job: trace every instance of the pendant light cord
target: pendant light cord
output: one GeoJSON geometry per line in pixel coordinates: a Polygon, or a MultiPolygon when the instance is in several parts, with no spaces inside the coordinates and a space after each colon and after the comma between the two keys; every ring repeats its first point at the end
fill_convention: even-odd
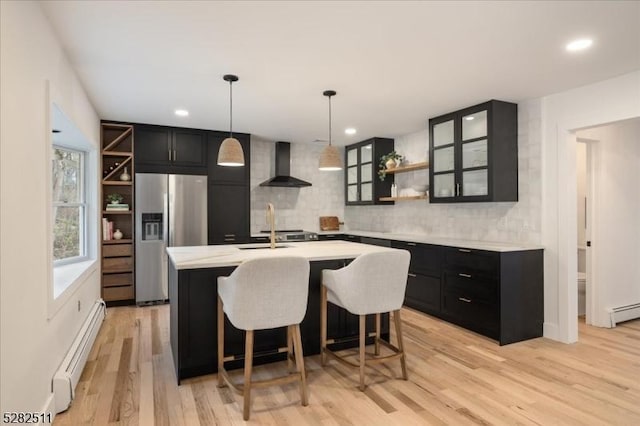
{"type": "Polygon", "coordinates": [[[232,118],[232,105],[233,101],[232,92],[232,81],[229,81],[230,89],[230,135],[231,139],[233,137],[232,124],[233,123],[232,118]]]}
{"type": "Polygon", "coordinates": [[[331,146],[332,138],[332,127],[331,108],[331,96],[328,96],[329,100],[329,146],[331,146]]]}

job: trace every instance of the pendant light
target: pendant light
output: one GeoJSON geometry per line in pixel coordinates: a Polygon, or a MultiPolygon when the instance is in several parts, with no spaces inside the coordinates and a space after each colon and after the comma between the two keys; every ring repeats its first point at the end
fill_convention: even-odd
{"type": "Polygon", "coordinates": [[[331,129],[331,97],[336,95],[336,92],[332,90],[325,90],[322,95],[329,97],[329,145],[325,147],[321,153],[319,163],[319,170],[330,171],[342,170],[342,165],[339,153],[336,147],[331,144],[332,140],[331,129]]]}
{"type": "Polygon", "coordinates": [[[222,76],[224,80],[229,82],[230,92],[230,133],[228,138],[224,139],[220,147],[218,154],[217,164],[221,166],[229,166],[233,167],[244,166],[244,155],[242,147],[239,141],[233,137],[232,124],[232,83],[239,80],[238,76],[229,74],[222,76]]]}

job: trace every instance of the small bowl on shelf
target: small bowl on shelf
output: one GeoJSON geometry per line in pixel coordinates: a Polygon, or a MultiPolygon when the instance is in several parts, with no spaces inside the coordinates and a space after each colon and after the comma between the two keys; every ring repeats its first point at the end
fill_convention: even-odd
{"type": "Polygon", "coordinates": [[[411,185],[412,190],[422,195],[423,194],[425,194],[428,189],[428,185],[424,184],[413,184],[415,185],[411,185]]]}

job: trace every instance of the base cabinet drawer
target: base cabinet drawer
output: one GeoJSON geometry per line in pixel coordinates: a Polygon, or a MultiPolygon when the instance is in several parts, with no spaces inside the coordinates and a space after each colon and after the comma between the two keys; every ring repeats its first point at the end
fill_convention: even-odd
{"type": "Polygon", "coordinates": [[[439,278],[409,273],[405,295],[405,305],[428,313],[439,313],[441,309],[441,284],[439,278]]]}
{"type": "Polygon", "coordinates": [[[446,251],[446,256],[445,263],[447,267],[458,270],[462,270],[472,272],[479,272],[490,275],[499,275],[499,253],[488,252],[486,251],[461,248],[451,248],[446,251]]]}
{"type": "Polygon", "coordinates": [[[103,275],[102,282],[103,287],[109,287],[120,286],[133,285],[133,273],[116,273],[114,274],[107,274],[103,275]]]}
{"type": "Polygon", "coordinates": [[[121,244],[115,245],[107,245],[103,246],[102,251],[103,257],[109,257],[130,256],[133,254],[132,248],[132,244],[121,244]]]}
{"type": "Polygon", "coordinates": [[[499,339],[499,306],[494,304],[490,304],[480,299],[475,299],[470,295],[460,291],[444,289],[442,300],[442,313],[452,322],[495,339],[499,339]]]}
{"type": "Polygon", "coordinates": [[[121,272],[128,272],[133,270],[133,257],[117,257],[113,258],[103,258],[102,269],[102,273],[121,272]]]}
{"type": "Polygon", "coordinates": [[[106,287],[102,289],[102,295],[104,300],[108,302],[111,301],[116,301],[133,299],[135,297],[134,292],[134,288],[133,284],[128,286],[110,287],[106,287]]]}

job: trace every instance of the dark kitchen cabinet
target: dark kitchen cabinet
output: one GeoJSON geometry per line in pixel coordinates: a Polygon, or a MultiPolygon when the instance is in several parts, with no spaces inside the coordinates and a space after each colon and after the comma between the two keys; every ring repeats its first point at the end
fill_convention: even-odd
{"type": "Polygon", "coordinates": [[[234,133],[234,137],[240,142],[244,154],[245,166],[239,167],[219,166],[217,163],[218,152],[223,140],[229,137],[229,133],[224,132],[210,131],[207,136],[209,154],[208,163],[208,173],[210,182],[221,183],[249,184],[250,174],[250,134],[234,133]]]}
{"type": "Polygon", "coordinates": [[[393,201],[381,201],[380,198],[390,196],[391,184],[395,181],[392,175],[387,175],[384,181],[380,181],[377,174],[380,157],[394,150],[394,139],[376,137],[362,142],[350,145],[345,148],[346,167],[345,172],[345,205],[355,205],[394,204],[393,201]]]}
{"type": "Polygon", "coordinates": [[[488,102],[429,119],[429,147],[430,165],[429,174],[431,184],[430,203],[513,201],[518,201],[518,159],[517,136],[518,132],[517,111],[517,104],[494,100],[488,102]]]}
{"type": "Polygon", "coordinates": [[[250,241],[250,208],[249,189],[248,185],[221,184],[215,183],[208,186],[208,244],[231,244],[246,243],[250,241]]]}
{"type": "Polygon", "coordinates": [[[421,311],[435,315],[440,314],[441,308],[441,271],[444,247],[439,246],[422,244],[410,242],[396,241],[392,241],[392,247],[407,250],[411,253],[411,258],[405,295],[405,305],[421,311]]]}
{"type": "Polygon", "coordinates": [[[207,143],[206,132],[198,129],[176,128],[164,126],[137,124],[135,126],[136,140],[136,148],[135,163],[137,172],[154,173],[193,174],[207,174],[207,143]]]}
{"type": "Polygon", "coordinates": [[[445,251],[442,279],[442,317],[454,323],[497,340],[501,345],[542,336],[543,318],[543,250],[530,250],[507,252],[495,252],[449,247],[445,251]]]}

